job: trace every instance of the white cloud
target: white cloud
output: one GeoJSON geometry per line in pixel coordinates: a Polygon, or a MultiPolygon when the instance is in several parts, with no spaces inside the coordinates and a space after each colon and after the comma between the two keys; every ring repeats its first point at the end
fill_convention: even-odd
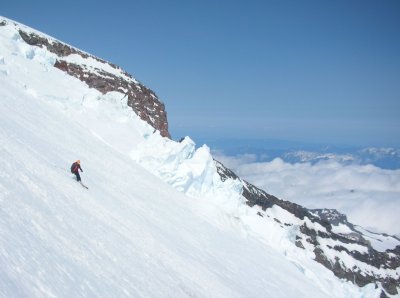
{"type": "Polygon", "coordinates": [[[325,161],[315,164],[305,163],[289,164],[278,158],[270,162],[256,162],[256,157],[251,155],[244,155],[233,157],[228,157],[217,153],[214,157],[233,170],[239,176],[271,194],[283,199],[295,202],[308,208],[334,208],[347,215],[350,222],[377,231],[400,236],[400,170],[386,170],[370,165],[344,165],[334,161],[325,161]]]}

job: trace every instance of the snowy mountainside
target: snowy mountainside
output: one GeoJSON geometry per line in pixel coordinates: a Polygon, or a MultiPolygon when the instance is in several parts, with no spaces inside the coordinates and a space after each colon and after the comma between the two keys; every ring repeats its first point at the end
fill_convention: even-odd
{"type": "Polygon", "coordinates": [[[271,196],[244,181],[213,159],[207,146],[197,149],[189,137],[178,143],[162,136],[132,110],[124,93],[113,91],[103,93],[54,66],[59,57],[47,48],[28,45],[20,34],[19,29],[32,30],[6,20],[0,28],[0,135],[2,176],[0,180],[0,297],[78,297],[95,296],[144,297],[257,297],[261,294],[270,297],[377,297],[381,295],[399,295],[399,241],[394,237],[369,233],[361,228],[347,225],[341,216],[332,211],[308,210],[298,205],[271,196]],[[68,171],[70,164],[78,158],[82,160],[83,180],[90,187],[88,192],[75,182],[68,171]],[[330,218],[340,219],[330,223],[330,218]]]}
{"type": "Polygon", "coordinates": [[[15,27],[19,35],[27,44],[35,46],[25,53],[28,58],[37,55],[41,48],[55,54],[51,56],[53,66],[77,78],[78,78],[90,87],[99,91],[103,94],[114,91],[123,93],[121,97],[126,97],[128,105],[144,120],[152,126],[160,131],[161,135],[169,137],[167,117],[164,105],[158,98],[154,92],[146,87],[126,72],[117,66],[59,41],[51,37],[30,28],[6,19],[2,20],[1,24],[15,27]]]}

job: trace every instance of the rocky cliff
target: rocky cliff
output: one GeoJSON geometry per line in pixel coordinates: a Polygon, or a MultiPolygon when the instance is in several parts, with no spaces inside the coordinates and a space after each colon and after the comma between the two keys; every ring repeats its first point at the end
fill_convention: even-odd
{"type": "Polygon", "coordinates": [[[119,67],[113,64],[81,51],[64,43],[43,35],[19,29],[19,33],[23,40],[30,45],[44,47],[49,51],[58,56],[54,66],[70,75],[75,77],[86,83],[90,87],[96,89],[104,94],[111,91],[117,91],[125,94],[128,100],[128,105],[135,111],[138,116],[156,129],[159,130],[162,136],[170,138],[167,117],[164,104],[160,101],[154,92],[139,82],[126,72],[119,67]]]}

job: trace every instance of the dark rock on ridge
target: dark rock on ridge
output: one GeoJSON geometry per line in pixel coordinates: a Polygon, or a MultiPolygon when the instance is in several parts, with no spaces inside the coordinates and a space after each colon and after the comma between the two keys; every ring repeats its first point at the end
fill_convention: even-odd
{"type": "Polygon", "coordinates": [[[332,225],[345,224],[345,225],[349,224],[347,220],[347,216],[338,212],[337,210],[333,209],[312,209],[314,210],[309,210],[314,214],[315,214],[320,218],[332,224],[332,225]]]}
{"type": "MultiPolygon", "coordinates": [[[[263,211],[276,205],[289,212],[305,222],[299,227],[294,244],[301,249],[310,249],[308,245],[312,245],[316,261],[330,270],[339,278],[345,279],[354,283],[361,287],[370,283],[381,284],[382,288],[382,292],[381,296],[385,297],[386,293],[392,295],[398,294],[397,288],[400,286],[400,278],[395,278],[388,276],[374,274],[373,272],[363,272],[356,266],[349,268],[346,267],[344,262],[337,256],[332,259],[329,258],[325,251],[328,248],[322,246],[319,239],[328,239],[338,244],[328,247],[332,252],[345,253],[356,262],[361,262],[369,266],[380,269],[397,270],[400,266],[400,245],[393,249],[382,252],[375,250],[362,233],[356,230],[354,225],[348,222],[346,215],[340,213],[334,209],[308,209],[292,202],[282,200],[269,194],[249,183],[241,179],[231,170],[225,167],[222,163],[215,161],[218,173],[223,181],[227,179],[239,179],[243,185],[242,194],[250,207],[257,206],[261,207],[263,211]],[[333,226],[338,226],[339,224],[346,225],[351,232],[347,234],[342,234],[333,232],[333,226]],[[308,225],[306,219],[310,222],[319,224],[325,231],[317,230],[313,227],[308,225]],[[363,252],[346,248],[346,245],[355,245],[360,247],[364,247],[363,252]]],[[[259,211],[260,217],[264,216],[259,211]]],[[[383,233],[382,236],[388,236],[383,233]]]]}
{"type": "Polygon", "coordinates": [[[127,98],[127,103],[141,119],[145,121],[159,131],[162,136],[170,138],[168,127],[167,116],[164,105],[158,98],[154,92],[137,81],[130,75],[117,66],[106,61],[78,50],[72,47],[58,41],[49,39],[34,33],[28,33],[20,29],[19,33],[23,40],[30,45],[47,48],[47,50],[55,54],[59,57],[54,66],[59,69],[85,82],[88,86],[97,90],[104,94],[111,91],[116,91],[124,93],[127,98]],[[83,64],[77,64],[68,62],[63,58],[75,53],[85,59],[91,58],[104,65],[111,67],[122,75],[117,75],[98,68],[93,69],[83,64]]]}

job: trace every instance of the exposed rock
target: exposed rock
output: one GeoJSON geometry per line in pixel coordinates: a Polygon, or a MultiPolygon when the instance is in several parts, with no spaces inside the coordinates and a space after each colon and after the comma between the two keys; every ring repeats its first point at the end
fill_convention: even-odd
{"type": "MultiPolygon", "coordinates": [[[[310,210],[292,202],[282,200],[276,197],[271,195],[238,177],[234,172],[227,168],[219,162],[215,161],[218,173],[223,181],[227,179],[238,179],[243,183],[242,194],[250,207],[256,206],[261,207],[264,211],[274,206],[278,206],[292,214],[303,221],[298,230],[294,244],[301,249],[306,249],[303,244],[303,239],[308,243],[312,245],[315,256],[315,260],[334,273],[337,277],[351,281],[361,287],[371,283],[378,285],[380,283],[383,290],[381,296],[386,297],[385,291],[392,296],[398,294],[397,288],[400,286],[400,278],[396,279],[379,273],[381,269],[396,270],[400,267],[400,245],[391,250],[385,252],[381,252],[374,249],[369,241],[364,238],[362,233],[356,230],[352,224],[348,222],[346,216],[333,209],[316,209],[310,210]],[[354,263],[361,262],[371,269],[364,271],[355,265],[351,268],[346,267],[345,262],[335,255],[340,255],[344,253],[347,255],[346,259],[350,258],[354,259],[354,263]],[[347,234],[334,233],[331,226],[338,226],[339,224],[346,225],[351,232],[347,234]],[[320,242],[323,238],[335,244],[323,246],[320,242]],[[346,248],[349,247],[357,247],[364,248],[360,251],[346,248]],[[307,221],[310,225],[319,224],[319,228],[307,225],[307,221]],[[373,268],[377,269],[378,274],[373,273],[373,268]],[[328,255],[325,250],[329,251],[328,255]]],[[[283,224],[278,218],[272,218],[277,222],[283,224]]],[[[283,226],[289,226],[285,222],[283,226]]],[[[382,234],[379,236],[388,236],[382,234]]]]}
{"type": "Polygon", "coordinates": [[[348,223],[346,215],[339,213],[337,210],[333,209],[311,209],[310,212],[315,215],[316,215],[321,219],[326,221],[333,225],[338,226],[336,225],[343,224],[348,225],[348,223]]]}
{"type": "Polygon", "coordinates": [[[398,294],[397,287],[399,286],[400,280],[396,280],[392,278],[387,278],[383,280],[382,283],[383,288],[385,289],[388,294],[393,295],[394,295],[398,294]]]}
{"type": "Polygon", "coordinates": [[[380,298],[389,298],[389,296],[387,296],[385,292],[382,290],[380,296],[380,298]]]}
{"type": "Polygon", "coordinates": [[[301,237],[297,236],[296,235],[295,245],[300,248],[305,249],[305,248],[302,243],[301,241],[301,237]]]}
{"type": "Polygon", "coordinates": [[[162,136],[169,137],[167,117],[164,104],[160,101],[154,92],[137,81],[130,75],[117,66],[99,58],[95,57],[55,40],[51,40],[33,33],[29,33],[19,30],[19,34],[25,42],[31,45],[45,48],[59,57],[54,66],[59,69],[85,82],[88,86],[97,90],[104,94],[111,91],[117,91],[123,93],[127,99],[127,103],[135,112],[138,116],[159,131],[162,136]],[[74,54],[80,55],[83,58],[91,58],[104,65],[110,66],[122,75],[117,75],[98,68],[94,69],[81,64],[70,63],[62,58],[74,54]]]}
{"type": "Polygon", "coordinates": [[[215,165],[216,163],[217,171],[220,177],[223,182],[228,179],[239,179],[239,178],[234,172],[227,168],[221,163],[214,159],[215,165]]]}

